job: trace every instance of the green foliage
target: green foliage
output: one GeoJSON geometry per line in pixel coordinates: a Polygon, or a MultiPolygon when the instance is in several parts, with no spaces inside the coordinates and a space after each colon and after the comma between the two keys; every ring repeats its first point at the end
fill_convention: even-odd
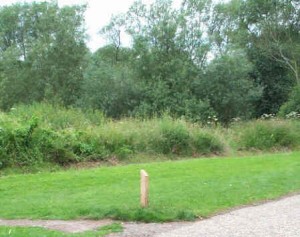
{"type": "Polygon", "coordinates": [[[287,69],[283,65],[278,62],[276,62],[263,54],[263,52],[258,48],[254,47],[248,50],[248,54],[251,61],[255,65],[253,72],[250,74],[254,81],[262,87],[262,95],[259,99],[255,104],[256,116],[260,116],[264,114],[277,114],[282,104],[287,100],[288,96],[294,85],[294,80],[289,74],[287,69]]]}
{"type": "Polygon", "coordinates": [[[82,89],[83,96],[78,103],[82,108],[89,107],[103,111],[108,117],[119,118],[122,116],[127,116],[131,114],[138,102],[141,96],[141,89],[138,83],[135,79],[131,68],[123,61],[127,61],[130,56],[130,51],[126,49],[120,49],[119,56],[119,60],[115,61],[113,53],[113,48],[107,46],[100,49],[92,55],[87,69],[84,78],[82,89]]]}
{"type": "Polygon", "coordinates": [[[204,78],[200,78],[197,82],[197,92],[199,97],[206,98],[215,112],[216,112],[219,119],[223,124],[228,125],[232,119],[237,117],[250,118],[254,111],[253,105],[260,97],[261,93],[261,89],[253,84],[249,78],[249,74],[251,70],[251,65],[245,57],[243,53],[237,51],[235,57],[227,55],[224,55],[212,61],[208,67],[204,78]]]}
{"type": "Polygon", "coordinates": [[[1,156],[1,166],[19,166],[34,165],[35,163],[50,162],[54,162],[63,165],[87,159],[92,155],[102,159],[104,156],[104,149],[100,146],[94,147],[96,137],[91,137],[84,132],[79,131],[81,128],[103,123],[104,118],[101,113],[93,112],[88,112],[85,114],[81,111],[77,109],[64,109],[58,106],[54,106],[47,104],[34,104],[31,106],[20,106],[14,109],[7,115],[2,116],[0,122],[1,129],[0,138],[1,144],[0,148],[1,156]],[[74,131],[76,128],[79,130],[74,131]]]}
{"type": "Polygon", "coordinates": [[[217,114],[216,113],[208,101],[197,100],[196,98],[192,98],[185,101],[185,110],[184,108],[185,114],[184,116],[188,121],[201,123],[206,124],[208,121],[209,123],[209,118],[214,116],[217,114]]]}
{"type": "Polygon", "coordinates": [[[300,112],[300,86],[296,86],[293,90],[287,102],[281,106],[279,113],[279,116],[283,117],[287,116],[293,112],[299,114],[300,112]]]}
{"type": "MultiPolygon", "coordinates": [[[[157,1],[148,8],[142,2],[135,2],[125,15],[121,15],[112,19],[109,25],[105,27],[102,31],[111,41],[112,47],[111,58],[113,59],[117,49],[120,61],[114,65],[108,76],[114,75],[114,71],[120,70],[120,65],[126,65],[127,67],[123,66],[122,71],[125,76],[114,85],[115,79],[109,80],[109,85],[113,88],[104,87],[108,89],[111,101],[114,99],[117,90],[119,103],[114,108],[122,105],[122,108],[115,111],[120,115],[131,115],[141,117],[146,117],[157,115],[162,115],[164,111],[168,111],[175,117],[179,117],[183,116],[191,118],[191,120],[199,120],[199,115],[207,105],[200,99],[194,96],[192,90],[192,82],[199,73],[200,69],[197,64],[202,65],[208,49],[207,45],[203,42],[202,32],[200,28],[195,26],[199,23],[192,20],[196,18],[190,18],[188,14],[188,9],[177,10],[172,7],[172,1],[157,1]],[[116,39],[121,29],[125,29],[133,39],[133,43],[129,57],[122,61],[122,48],[118,46],[120,42],[116,39]],[[119,85],[126,84],[127,83],[126,94],[119,85]],[[126,77],[130,71],[131,80],[126,77]],[[198,107],[202,111],[195,112],[198,107]],[[201,104],[197,107],[197,103],[201,104]]],[[[99,103],[106,100],[97,99],[99,103]]],[[[105,46],[101,51],[108,49],[105,46]]]]}
{"type": "Polygon", "coordinates": [[[190,138],[189,133],[186,127],[183,123],[174,122],[171,120],[165,118],[162,122],[160,126],[160,135],[158,139],[155,139],[154,144],[162,153],[167,154],[181,154],[185,153],[190,150],[189,144],[190,138]]]}
{"type": "Polygon", "coordinates": [[[106,119],[102,112],[98,110],[85,110],[71,107],[67,108],[63,106],[55,104],[45,103],[34,103],[29,106],[27,105],[19,105],[8,112],[9,116],[13,119],[29,120],[32,116],[38,118],[41,124],[46,127],[50,127],[56,129],[65,129],[70,128],[79,129],[85,127],[95,126],[100,125],[104,123],[106,119]]]}
{"type": "Polygon", "coordinates": [[[284,121],[258,121],[256,122],[251,122],[247,124],[246,128],[240,131],[241,133],[240,138],[239,145],[241,149],[252,149],[267,150],[285,148],[292,148],[299,147],[300,143],[300,138],[299,133],[300,135],[300,127],[290,122],[284,121]]]}
{"type": "MultiPolygon", "coordinates": [[[[206,123],[209,117],[216,116],[222,124],[227,126],[234,118],[251,119],[266,113],[277,113],[282,104],[286,102],[293,87],[300,83],[299,74],[300,56],[299,17],[299,1],[275,0],[269,1],[233,0],[222,3],[209,0],[186,0],[177,8],[173,8],[173,0],[155,0],[151,6],[136,0],[126,13],[112,17],[111,22],[100,31],[108,40],[109,44],[100,48],[94,53],[88,51],[86,45],[86,32],[84,24],[84,14],[86,6],[71,6],[59,7],[56,1],[45,2],[21,3],[0,7],[0,109],[7,110],[19,104],[30,104],[43,101],[66,106],[102,111],[108,117],[116,119],[127,117],[148,118],[162,115],[167,110],[173,118],[184,118],[188,121],[206,123]],[[125,48],[122,44],[124,31],[132,38],[132,46],[125,48]]],[[[75,153],[92,153],[93,148],[81,144],[75,153]]],[[[120,154],[129,154],[135,151],[130,144],[121,148],[120,154]]],[[[284,108],[294,106],[289,102],[281,109],[296,112],[284,108]]],[[[61,126],[69,127],[60,116],[61,126]]]]}
{"type": "Polygon", "coordinates": [[[8,109],[17,103],[29,103],[46,99],[50,101],[58,101],[66,105],[74,104],[77,100],[79,95],[85,66],[85,57],[87,50],[85,43],[85,32],[83,24],[83,15],[85,10],[84,6],[71,6],[59,8],[58,4],[54,2],[44,2],[40,3],[34,2],[32,3],[18,3],[10,6],[0,7],[0,107],[3,109],[8,109]]]}
{"type": "MultiPolygon", "coordinates": [[[[246,150],[256,149],[260,150],[285,149],[293,149],[298,147],[300,124],[296,121],[274,120],[249,123],[242,122],[226,129],[219,126],[216,120],[207,128],[184,119],[174,119],[167,115],[150,119],[123,119],[119,121],[107,120],[100,111],[83,111],[79,109],[68,109],[58,106],[44,103],[27,106],[22,105],[14,108],[9,112],[0,114],[0,168],[37,166],[49,163],[65,166],[74,163],[90,161],[112,162],[113,163],[134,161],[134,157],[145,156],[158,156],[166,155],[172,158],[185,156],[220,155],[228,151],[234,151],[236,147],[246,150]]],[[[217,117],[211,117],[214,121],[217,117]]]]}
{"type": "Polygon", "coordinates": [[[5,122],[4,126],[1,126],[0,133],[0,142],[1,146],[0,155],[0,167],[3,167],[16,164],[23,165],[28,165],[34,162],[39,162],[41,158],[41,154],[35,149],[34,143],[36,140],[33,135],[38,125],[37,120],[34,118],[22,126],[16,126],[16,124],[9,123],[5,122]]]}
{"type": "Polygon", "coordinates": [[[299,17],[299,1],[274,0],[274,1],[233,0],[226,3],[217,3],[213,9],[214,13],[209,25],[212,44],[218,49],[217,53],[222,55],[233,49],[242,48],[247,54],[247,58],[254,66],[250,76],[262,89],[262,97],[257,101],[255,110],[256,116],[260,116],[265,113],[277,113],[281,105],[286,101],[291,89],[295,84],[299,84],[299,62],[300,56],[299,17]]]}
{"type": "Polygon", "coordinates": [[[125,158],[130,155],[134,152],[133,144],[133,140],[134,138],[131,134],[127,135],[123,133],[121,132],[123,131],[117,131],[113,129],[104,129],[100,135],[99,140],[103,145],[107,151],[107,155],[114,156],[121,159],[125,158]]]}
{"type": "Polygon", "coordinates": [[[193,148],[195,149],[195,153],[198,154],[206,154],[204,155],[213,154],[219,154],[223,152],[225,148],[223,143],[221,141],[217,136],[213,134],[209,134],[208,132],[198,132],[193,134],[193,148]]]}

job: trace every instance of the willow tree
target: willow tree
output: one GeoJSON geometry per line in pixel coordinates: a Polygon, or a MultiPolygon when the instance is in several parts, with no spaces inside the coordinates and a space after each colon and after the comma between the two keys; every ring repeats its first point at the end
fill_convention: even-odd
{"type": "Polygon", "coordinates": [[[35,3],[20,3],[0,8],[0,102],[2,108],[8,108],[15,103],[37,101],[45,99],[52,100],[56,100],[66,105],[74,103],[79,95],[85,62],[84,58],[87,51],[85,41],[84,16],[85,6],[74,6],[61,8],[54,2],[35,3]]]}

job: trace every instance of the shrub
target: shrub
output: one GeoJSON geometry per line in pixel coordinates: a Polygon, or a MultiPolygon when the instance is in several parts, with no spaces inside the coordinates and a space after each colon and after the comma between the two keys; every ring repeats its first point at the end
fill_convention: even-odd
{"type": "Polygon", "coordinates": [[[300,145],[300,123],[296,120],[261,120],[247,123],[241,122],[227,128],[216,126],[205,128],[198,124],[187,122],[183,120],[173,119],[166,115],[162,118],[140,119],[123,119],[119,121],[113,121],[105,120],[98,124],[87,118],[83,112],[77,116],[75,110],[59,109],[55,111],[57,118],[53,115],[48,117],[42,112],[47,108],[54,113],[54,108],[60,108],[44,104],[28,106],[28,114],[24,106],[17,107],[10,113],[0,113],[0,168],[14,166],[38,166],[42,164],[51,162],[61,165],[67,165],[71,163],[85,161],[106,160],[112,157],[119,160],[128,158],[134,154],[150,157],[162,154],[173,155],[197,155],[220,154],[225,150],[225,146],[220,137],[225,136],[230,148],[249,150],[255,149],[264,150],[287,148],[295,148],[300,145]],[[80,120],[76,122],[76,116],[80,120]],[[65,120],[60,119],[65,116],[65,120]]]}
{"type": "Polygon", "coordinates": [[[188,121],[195,122],[199,122],[205,124],[210,121],[208,119],[216,115],[216,113],[212,108],[208,101],[205,101],[197,100],[193,98],[194,99],[190,99],[185,102],[185,117],[188,121]]]}
{"type": "MultiPolygon", "coordinates": [[[[107,157],[108,151],[100,141],[99,136],[98,136],[92,132],[88,131],[84,131],[69,129],[59,131],[57,136],[53,143],[54,145],[51,150],[51,154],[57,154],[57,150],[63,156],[61,159],[64,164],[81,161],[92,160],[103,160],[107,157]]],[[[53,161],[53,156],[49,158],[53,161]]],[[[56,162],[61,163],[57,159],[56,162]]]]}
{"type": "Polygon", "coordinates": [[[61,165],[67,165],[71,163],[73,163],[79,161],[78,157],[75,154],[68,150],[63,148],[56,148],[51,151],[50,152],[49,154],[51,158],[51,161],[57,163],[61,165]]]}
{"type": "MultiPolygon", "coordinates": [[[[285,117],[292,113],[300,114],[300,86],[296,86],[293,90],[290,96],[288,101],[284,104],[282,105],[278,114],[281,117],[285,117]]],[[[299,118],[297,115],[296,118],[299,118]]]]}
{"type": "Polygon", "coordinates": [[[123,159],[135,152],[134,151],[133,142],[133,137],[129,134],[128,136],[111,128],[112,129],[102,131],[102,132],[99,137],[99,141],[107,151],[108,152],[108,156],[114,156],[118,158],[123,159]]]}
{"type": "Polygon", "coordinates": [[[154,142],[153,143],[157,148],[156,150],[165,154],[175,154],[179,155],[185,153],[187,153],[189,149],[190,136],[186,126],[178,121],[176,122],[169,119],[164,119],[161,124],[160,127],[160,134],[158,138],[153,138],[154,142]]]}
{"type": "Polygon", "coordinates": [[[37,122],[37,118],[34,118],[28,121],[10,122],[12,121],[1,122],[2,127],[0,131],[0,152],[1,156],[0,159],[1,167],[10,166],[27,166],[48,161],[57,163],[61,165],[65,165],[74,162],[80,161],[83,156],[79,156],[74,152],[74,148],[78,142],[78,140],[68,134],[66,134],[61,131],[60,133],[52,130],[51,128],[41,128],[37,122]]]}
{"type": "Polygon", "coordinates": [[[41,154],[34,144],[34,137],[33,135],[38,125],[36,118],[32,118],[29,122],[22,124],[14,123],[6,121],[4,122],[1,121],[0,136],[0,155],[1,153],[0,162],[0,166],[3,167],[8,166],[14,164],[23,165],[27,165],[40,160],[41,154]]]}
{"type": "Polygon", "coordinates": [[[209,134],[204,132],[197,132],[193,137],[193,146],[195,153],[206,154],[210,154],[212,153],[216,154],[221,153],[224,151],[224,146],[220,140],[219,138],[214,135],[209,134]]]}
{"type": "Polygon", "coordinates": [[[239,132],[241,132],[239,144],[240,148],[244,149],[255,148],[253,149],[266,150],[280,148],[293,148],[300,144],[300,140],[299,131],[295,130],[296,127],[293,124],[286,121],[257,121],[246,124],[249,126],[242,125],[246,127],[239,132]]]}

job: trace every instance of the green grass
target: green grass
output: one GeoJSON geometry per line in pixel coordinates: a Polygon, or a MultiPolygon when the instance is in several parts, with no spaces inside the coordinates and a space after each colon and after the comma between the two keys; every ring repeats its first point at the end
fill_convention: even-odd
{"type": "Polygon", "coordinates": [[[69,234],[57,231],[49,230],[43,229],[45,228],[31,227],[33,228],[25,227],[1,227],[0,225],[0,237],[8,237],[6,236],[15,237],[47,237],[101,237],[111,233],[114,233],[122,231],[122,226],[116,223],[111,225],[105,226],[94,231],[88,231],[81,233],[69,234]]]}
{"type": "Polygon", "coordinates": [[[205,217],[229,208],[251,203],[261,200],[276,198],[289,193],[300,191],[300,152],[239,158],[222,158],[200,159],[112,167],[108,167],[86,170],[71,170],[62,172],[5,176],[0,177],[0,218],[16,219],[20,218],[43,219],[67,219],[88,218],[92,219],[111,218],[125,220],[151,221],[190,220],[198,216],[205,217]],[[145,209],[139,208],[139,172],[142,168],[147,170],[150,176],[150,207],[145,209]]]}
{"type": "Polygon", "coordinates": [[[300,120],[285,120],[279,119],[246,121],[231,124],[227,129],[216,124],[209,126],[198,123],[192,123],[183,119],[173,118],[167,115],[145,119],[131,118],[125,118],[116,121],[105,118],[100,111],[83,111],[79,109],[62,107],[45,103],[29,105],[20,105],[8,112],[0,114],[0,175],[17,169],[21,172],[32,172],[44,170],[45,166],[51,170],[83,162],[98,162],[109,164],[113,161],[124,164],[141,160],[152,161],[154,157],[166,157],[174,160],[185,157],[230,156],[249,153],[300,150],[300,120]]]}

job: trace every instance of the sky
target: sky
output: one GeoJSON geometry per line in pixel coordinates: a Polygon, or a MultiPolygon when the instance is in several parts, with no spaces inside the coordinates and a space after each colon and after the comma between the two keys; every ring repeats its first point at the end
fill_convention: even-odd
{"type": "MultiPolygon", "coordinates": [[[[98,32],[99,32],[102,27],[109,23],[111,16],[126,12],[135,0],[56,0],[60,6],[76,4],[87,4],[88,6],[85,16],[85,19],[87,28],[87,32],[89,36],[89,39],[87,43],[89,48],[93,51],[97,50],[100,47],[106,44],[106,40],[100,36],[98,32]]],[[[0,6],[9,5],[18,2],[33,2],[34,0],[0,0],[0,6]]],[[[124,41],[123,44],[129,44],[129,38],[123,37],[124,41]]],[[[144,3],[149,4],[153,2],[153,0],[142,0],[144,3]]],[[[175,0],[175,2],[179,2],[182,0],[175,0]]],[[[35,0],[37,2],[43,2],[41,1],[35,0]]]]}

